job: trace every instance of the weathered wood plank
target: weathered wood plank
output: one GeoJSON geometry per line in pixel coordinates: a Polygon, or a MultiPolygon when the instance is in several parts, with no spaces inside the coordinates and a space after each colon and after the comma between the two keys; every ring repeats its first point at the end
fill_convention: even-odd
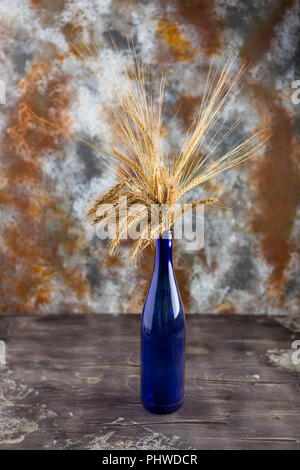
{"type": "Polygon", "coordinates": [[[249,316],[214,316],[192,315],[187,317],[186,384],[185,402],[183,408],[172,414],[163,416],[152,414],[143,409],[139,400],[139,317],[132,315],[54,315],[50,316],[0,316],[0,338],[7,343],[7,366],[0,369],[0,449],[65,448],[128,448],[221,449],[225,448],[248,449],[300,449],[300,380],[297,374],[277,368],[269,362],[266,353],[268,349],[277,348],[288,349],[295,336],[271,318],[249,316]]]}

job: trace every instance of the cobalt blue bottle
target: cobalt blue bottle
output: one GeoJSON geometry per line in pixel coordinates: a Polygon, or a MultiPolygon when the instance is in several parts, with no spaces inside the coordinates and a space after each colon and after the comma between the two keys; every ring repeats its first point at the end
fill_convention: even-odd
{"type": "Polygon", "coordinates": [[[141,400],[145,408],[155,413],[168,413],[176,410],[182,405],[184,397],[184,374],[185,352],[185,324],[184,313],[172,263],[172,231],[166,231],[161,238],[156,240],[156,252],[154,269],[141,320],[141,400]]]}

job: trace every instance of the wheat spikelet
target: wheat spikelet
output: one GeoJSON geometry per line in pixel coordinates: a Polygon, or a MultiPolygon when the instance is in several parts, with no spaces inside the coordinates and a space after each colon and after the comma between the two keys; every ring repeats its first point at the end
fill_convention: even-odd
{"type": "Polygon", "coordinates": [[[101,195],[95,200],[93,204],[86,213],[87,218],[88,217],[92,216],[93,218],[96,214],[97,210],[100,205],[108,203],[111,203],[115,201],[116,197],[118,197],[121,189],[123,189],[126,184],[125,180],[124,182],[117,183],[117,184],[108,189],[105,193],[101,195]]]}

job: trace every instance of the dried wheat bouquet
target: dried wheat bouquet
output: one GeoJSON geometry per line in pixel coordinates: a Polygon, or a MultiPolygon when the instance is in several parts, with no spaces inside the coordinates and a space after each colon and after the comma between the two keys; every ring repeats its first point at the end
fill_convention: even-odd
{"type": "MultiPolygon", "coordinates": [[[[221,118],[227,106],[230,106],[231,92],[246,69],[244,63],[234,76],[232,70],[236,57],[229,58],[221,70],[214,66],[209,69],[201,106],[190,129],[187,130],[181,147],[175,156],[164,155],[162,148],[163,128],[162,114],[165,77],[150,87],[149,71],[137,58],[133,50],[131,64],[123,65],[118,54],[111,52],[122,83],[118,84],[101,72],[101,65],[98,60],[99,52],[94,46],[79,46],[74,50],[95,73],[102,75],[104,86],[110,91],[112,99],[109,107],[116,125],[112,147],[107,149],[89,142],[87,144],[97,148],[111,163],[117,182],[109,190],[97,197],[87,213],[93,225],[117,216],[118,228],[115,237],[110,243],[110,252],[114,252],[132,224],[136,224],[146,221],[138,239],[133,242],[130,259],[134,259],[142,250],[165,231],[171,229],[177,218],[183,215],[185,209],[181,202],[184,195],[200,185],[208,186],[207,182],[222,172],[235,166],[254,156],[264,144],[268,137],[266,130],[260,130],[216,159],[216,152],[224,140],[240,123],[236,122],[228,129],[224,130],[224,123],[221,118]],[[153,205],[168,207],[155,224],[151,223],[151,209],[153,205]],[[129,214],[124,215],[120,203],[126,197],[129,214]],[[109,204],[112,210],[98,211],[104,204],[109,204]],[[209,135],[209,145],[203,144],[209,135]]],[[[196,209],[198,205],[213,206],[221,203],[213,192],[209,192],[205,199],[195,200],[191,199],[190,209],[196,209]]]]}

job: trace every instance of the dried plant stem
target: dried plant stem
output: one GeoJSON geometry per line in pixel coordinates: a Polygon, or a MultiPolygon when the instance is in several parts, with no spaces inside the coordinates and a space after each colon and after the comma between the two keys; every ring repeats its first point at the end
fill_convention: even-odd
{"type": "MultiPolygon", "coordinates": [[[[201,105],[192,125],[186,132],[179,153],[173,157],[167,157],[162,150],[163,123],[162,116],[165,76],[152,87],[150,85],[150,74],[142,62],[139,62],[134,51],[132,63],[128,66],[123,65],[119,52],[110,52],[113,66],[108,78],[101,67],[100,52],[96,46],[87,43],[81,46],[73,46],[73,51],[102,82],[104,87],[111,96],[110,114],[113,118],[113,143],[107,149],[86,140],[71,131],[69,135],[85,143],[95,150],[106,156],[105,160],[115,171],[117,183],[96,199],[87,212],[93,225],[104,221],[112,224],[114,219],[119,225],[114,238],[110,243],[110,253],[114,252],[129,229],[140,224],[141,228],[138,239],[133,243],[130,259],[136,258],[146,246],[162,235],[163,231],[170,229],[177,219],[189,210],[195,210],[201,205],[207,207],[224,207],[214,191],[204,198],[193,201],[187,206],[181,204],[179,208],[177,204],[186,193],[201,185],[207,194],[208,182],[223,172],[255,156],[265,145],[269,137],[265,130],[260,130],[222,155],[217,154],[225,140],[237,129],[240,119],[223,132],[226,121],[221,118],[229,110],[231,94],[247,67],[243,62],[238,71],[233,72],[236,57],[229,58],[221,70],[217,67],[211,66],[208,73],[201,105]],[[160,208],[167,206],[166,214],[161,213],[156,224],[151,224],[151,208],[154,203],[160,208]],[[127,199],[129,214],[123,215],[121,200],[127,199]],[[98,212],[103,204],[112,205],[107,211],[98,212]]],[[[57,130],[57,125],[37,116],[42,127],[49,126],[57,130]]],[[[99,124],[95,133],[98,139],[107,134],[99,124]]]]}

